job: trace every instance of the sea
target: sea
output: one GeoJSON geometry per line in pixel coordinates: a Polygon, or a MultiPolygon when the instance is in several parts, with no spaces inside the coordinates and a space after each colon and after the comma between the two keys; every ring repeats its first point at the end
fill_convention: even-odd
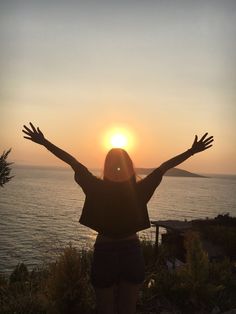
{"type": "MultiPolygon", "coordinates": [[[[79,220],[85,198],[82,190],[74,180],[73,170],[65,168],[34,167],[26,166],[13,166],[12,172],[14,176],[0,191],[0,272],[10,274],[18,263],[25,263],[29,269],[40,266],[56,258],[63,248],[70,244],[79,249],[92,249],[96,236],[96,232],[80,224],[79,220]]],[[[229,213],[232,217],[236,217],[236,175],[211,175],[204,177],[171,177],[165,176],[148,204],[150,220],[166,220],[170,219],[185,220],[213,218],[220,214],[229,213]]],[[[140,233],[140,237],[155,241],[155,227],[140,233]]],[[[93,171],[95,175],[102,176],[98,171],[93,171]]]]}

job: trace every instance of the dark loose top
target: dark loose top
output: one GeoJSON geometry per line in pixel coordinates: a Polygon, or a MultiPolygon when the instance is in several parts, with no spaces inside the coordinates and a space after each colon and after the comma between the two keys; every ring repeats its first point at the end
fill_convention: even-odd
{"type": "Polygon", "coordinates": [[[125,182],[113,182],[97,178],[83,166],[77,171],[75,171],[75,180],[82,188],[86,196],[80,219],[80,223],[92,229],[105,236],[116,238],[126,237],[132,234],[150,227],[150,223],[147,208],[147,204],[154,192],[156,188],[161,182],[163,173],[159,167],[143,179],[135,183],[129,181],[125,182]]]}

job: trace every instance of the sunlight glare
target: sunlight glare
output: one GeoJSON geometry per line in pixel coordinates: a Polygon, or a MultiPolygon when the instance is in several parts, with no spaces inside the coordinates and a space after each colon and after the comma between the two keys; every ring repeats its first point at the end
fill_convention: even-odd
{"type": "Polygon", "coordinates": [[[127,139],[123,134],[119,133],[115,134],[111,137],[111,144],[113,148],[125,148],[127,145],[128,144],[127,139]]]}
{"type": "Polygon", "coordinates": [[[106,131],[103,138],[103,142],[106,148],[107,151],[107,149],[116,148],[122,148],[129,151],[133,149],[134,141],[134,139],[132,133],[125,127],[114,127],[107,131],[106,131]]]}

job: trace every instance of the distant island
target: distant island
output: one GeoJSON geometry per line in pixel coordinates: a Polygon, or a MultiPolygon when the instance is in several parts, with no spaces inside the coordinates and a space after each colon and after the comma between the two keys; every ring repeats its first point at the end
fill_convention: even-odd
{"type": "MultiPolygon", "coordinates": [[[[206,178],[206,176],[199,175],[182,169],[176,168],[172,168],[166,172],[164,176],[184,177],[199,177],[206,178]]],[[[44,170],[50,169],[53,170],[68,170],[68,167],[55,166],[35,165],[28,165],[18,164],[14,164],[14,168],[23,168],[27,167],[39,169],[44,170]]],[[[135,168],[135,170],[138,175],[147,175],[156,169],[157,168],[144,168],[139,167],[135,168]]],[[[93,171],[97,176],[97,173],[101,173],[104,171],[98,168],[92,168],[89,170],[93,171]]]]}
{"type": "MultiPolygon", "coordinates": [[[[165,173],[165,176],[185,177],[206,177],[201,175],[200,175],[193,173],[192,173],[188,171],[177,168],[173,168],[169,170],[165,173]]],[[[140,175],[147,175],[156,169],[157,168],[136,168],[136,173],[140,175]]]]}

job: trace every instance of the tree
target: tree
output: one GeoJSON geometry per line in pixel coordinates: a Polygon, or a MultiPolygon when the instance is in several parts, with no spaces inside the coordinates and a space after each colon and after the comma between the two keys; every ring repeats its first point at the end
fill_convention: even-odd
{"type": "Polygon", "coordinates": [[[11,150],[10,148],[9,150],[5,152],[5,150],[2,154],[0,158],[0,186],[2,187],[14,177],[12,176],[10,176],[11,169],[10,165],[13,164],[12,162],[10,163],[7,162],[7,158],[11,150]]]}

